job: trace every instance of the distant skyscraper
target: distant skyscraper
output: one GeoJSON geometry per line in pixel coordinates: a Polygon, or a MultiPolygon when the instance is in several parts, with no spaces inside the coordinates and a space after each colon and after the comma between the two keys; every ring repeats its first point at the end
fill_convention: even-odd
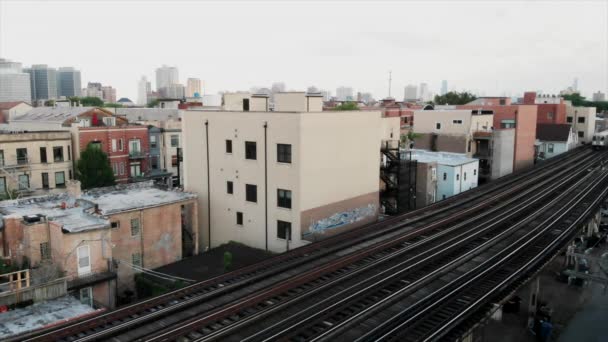
{"type": "Polygon", "coordinates": [[[178,69],[175,67],[171,67],[164,65],[161,67],[156,69],[156,88],[158,92],[161,88],[165,88],[173,84],[178,84],[179,80],[178,69]]]}
{"type": "Polygon", "coordinates": [[[151,84],[144,75],[143,77],[138,81],[138,95],[137,104],[140,105],[147,105],[149,101],[148,102],[148,97],[151,92],[151,84]]]}
{"type": "Polygon", "coordinates": [[[170,85],[162,88],[159,90],[161,98],[174,99],[181,99],[185,97],[185,88],[183,85],[179,84],[172,84],[170,85]]]}
{"type": "Polygon", "coordinates": [[[201,90],[201,80],[198,78],[188,78],[187,81],[186,97],[194,97],[196,93],[197,94],[202,97],[201,90]]]}
{"type": "Polygon", "coordinates": [[[572,85],[574,91],[578,91],[578,78],[574,78],[573,85],[573,87],[572,85]]]}
{"type": "Polygon", "coordinates": [[[63,96],[67,97],[80,96],[81,92],[81,75],[80,71],[75,69],[72,67],[60,67],[57,74],[58,82],[58,95],[59,97],[63,96]]]}
{"type": "Polygon", "coordinates": [[[30,80],[32,101],[56,99],[58,97],[57,86],[58,85],[57,78],[57,69],[51,68],[44,64],[40,64],[38,65],[32,65],[32,68],[23,69],[30,74],[30,80]]]}
{"type": "Polygon", "coordinates": [[[424,102],[430,101],[431,99],[431,95],[427,83],[421,83],[420,86],[420,99],[424,102]]]}
{"type": "Polygon", "coordinates": [[[414,85],[410,85],[407,85],[404,90],[404,101],[416,101],[418,97],[417,96],[417,87],[414,85]]]}
{"type": "Polygon", "coordinates": [[[116,89],[111,86],[103,86],[101,87],[102,93],[102,98],[104,102],[111,103],[116,103],[116,89]]]}
{"type": "Polygon", "coordinates": [[[445,95],[448,91],[448,84],[447,80],[442,80],[441,91],[441,95],[445,95]]]}
{"type": "Polygon", "coordinates": [[[353,93],[353,89],[354,88],[341,86],[336,89],[336,98],[340,101],[352,101],[354,100],[353,93]]]}
{"type": "Polygon", "coordinates": [[[30,76],[28,73],[23,72],[21,63],[15,62],[0,58],[0,102],[21,101],[30,103],[32,99],[31,93],[30,76]]]}
{"type": "Polygon", "coordinates": [[[599,102],[606,101],[606,94],[599,91],[597,93],[593,93],[592,100],[595,102],[599,102]]]}

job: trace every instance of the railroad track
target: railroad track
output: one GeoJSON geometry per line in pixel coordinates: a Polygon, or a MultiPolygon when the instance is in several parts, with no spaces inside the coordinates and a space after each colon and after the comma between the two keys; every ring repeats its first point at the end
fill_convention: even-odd
{"type": "MultiPolygon", "coordinates": [[[[298,266],[309,264],[312,259],[321,264],[328,261],[345,251],[354,253],[358,250],[388,238],[397,238],[403,234],[404,228],[422,224],[432,217],[442,217],[445,224],[454,218],[453,212],[463,206],[465,200],[472,207],[455,215],[461,217],[479,210],[509,194],[548,175],[555,164],[565,161],[574,164],[593,154],[589,149],[582,149],[554,161],[546,163],[540,168],[499,180],[491,186],[481,187],[458,196],[439,202],[432,206],[370,225],[360,229],[341,234],[320,242],[296,249],[265,261],[200,283],[93,318],[65,326],[59,326],[42,334],[38,332],[16,338],[20,340],[49,340],[83,341],[105,338],[197,304],[206,303],[219,296],[232,294],[238,289],[259,284],[270,277],[285,273],[285,277],[298,266]],[[516,184],[524,179],[529,182],[516,184]]],[[[215,308],[211,305],[203,304],[208,306],[202,311],[209,311],[215,308]]],[[[270,286],[271,282],[263,285],[270,286]]]]}
{"type": "MultiPolygon", "coordinates": [[[[314,334],[336,326],[339,320],[326,317],[330,308],[337,309],[332,313],[339,318],[349,317],[360,308],[396,291],[400,286],[412,290],[415,286],[420,287],[430,280],[429,272],[435,270],[438,275],[460,262],[470,259],[478,253],[493,246],[505,236],[522,227],[524,223],[530,221],[528,217],[513,227],[498,234],[500,224],[509,226],[514,223],[510,215],[504,212],[491,216],[511,204],[513,213],[529,212],[538,209],[531,204],[539,203],[555,193],[553,189],[546,189],[526,199],[521,200],[545,184],[542,182],[503,204],[449,229],[438,230],[436,235],[417,241],[406,242],[398,240],[382,249],[363,252],[358,260],[328,266],[313,273],[297,278],[214,313],[156,333],[145,340],[159,341],[172,340],[179,336],[181,340],[207,341],[220,339],[225,340],[313,340],[314,334]],[[276,323],[270,328],[262,329],[259,321],[274,314],[276,323]],[[340,307],[346,299],[339,301],[340,297],[355,298],[359,301],[354,307],[340,307]],[[251,336],[234,333],[248,325],[255,325],[250,330],[251,336]],[[488,216],[490,221],[484,224],[470,225],[488,216]],[[419,254],[413,253],[422,246],[429,248],[419,254]],[[406,271],[411,273],[406,279],[397,277],[406,271]],[[338,285],[347,281],[357,283],[352,286],[338,285]],[[370,286],[371,281],[382,276],[386,277],[370,286]],[[287,312],[291,306],[292,315],[285,319],[287,312]],[[436,260],[439,255],[447,266],[436,260]],[[362,297],[366,290],[370,298],[362,297]],[[463,227],[469,227],[466,232],[461,232],[463,227]],[[438,243],[431,247],[430,242],[438,243]],[[388,279],[398,280],[391,283],[388,279]],[[308,329],[308,334],[301,332],[308,329]],[[304,304],[297,302],[307,300],[304,304]],[[318,319],[310,323],[313,318],[318,319]]],[[[553,178],[563,178],[558,184],[563,187],[579,178],[580,174],[570,167],[555,174],[553,178]]],[[[542,206],[543,210],[563,199],[559,197],[542,206]]],[[[583,164],[577,164],[574,168],[580,169],[583,164]]],[[[545,183],[554,180],[549,178],[545,183]]]]}

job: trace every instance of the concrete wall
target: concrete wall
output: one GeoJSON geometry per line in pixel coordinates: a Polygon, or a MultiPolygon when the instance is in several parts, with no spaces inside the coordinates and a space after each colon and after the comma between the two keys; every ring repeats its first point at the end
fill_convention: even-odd
{"type": "MultiPolygon", "coordinates": [[[[467,153],[468,149],[467,148],[469,139],[464,135],[457,136],[455,135],[437,135],[436,138],[436,144],[435,142],[436,151],[440,151],[458,153],[467,153]]],[[[419,136],[415,139],[414,144],[415,148],[427,150],[432,151],[433,143],[432,144],[433,134],[419,134],[419,136]]]]}
{"type": "Polygon", "coordinates": [[[568,143],[564,142],[559,142],[541,141],[539,147],[539,152],[543,152],[544,154],[544,159],[548,159],[568,151],[568,143]],[[553,145],[553,152],[549,152],[549,149],[550,145],[553,145]]]}
{"type": "Polygon", "coordinates": [[[515,140],[515,144],[513,160],[513,167],[514,171],[525,169],[534,165],[535,151],[534,144],[536,140],[537,108],[533,105],[523,105],[518,106],[516,118],[515,140]]]}
{"type": "Polygon", "coordinates": [[[251,94],[238,92],[239,93],[227,93],[223,94],[222,99],[222,109],[229,111],[243,111],[243,99],[251,99],[251,94]]]}
{"type": "Polygon", "coordinates": [[[475,161],[470,163],[454,166],[442,164],[438,164],[437,187],[437,200],[444,199],[474,188],[478,186],[478,173],[479,161],[475,161]]]}
{"type": "Polygon", "coordinates": [[[566,104],[566,116],[567,114],[566,122],[571,124],[576,135],[578,135],[578,143],[591,143],[592,137],[595,132],[596,112],[596,107],[575,107],[571,105],[569,101],[566,104]],[[583,118],[584,122],[582,123],[579,122],[579,118],[583,118]],[[582,137],[579,135],[582,133],[582,137]]]}
{"type": "Polygon", "coordinates": [[[280,252],[286,250],[286,241],[277,237],[277,220],[290,222],[292,231],[291,248],[308,243],[302,237],[309,227],[316,227],[317,231],[328,231],[326,223],[333,220],[332,215],[339,212],[357,220],[349,228],[376,218],[378,206],[380,144],[382,132],[379,112],[356,111],[352,112],[295,113],[271,112],[204,112],[186,111],[183,117],[185,189],[199,194],[200,244],[207,248],[211,239],[211,247],[233,240],[255,247],[280,252]],[[292,190],[291,209],[277,207],[277,189],[292,190]],[[278,143],[291,145],[292,163],[280,163],[277,159],[277,147],[278,143]],[[245,160],[245,141],[257,142],[257,160],[245,160]],[[246,201],[245,184],[257,185],[257,204],[246,201]],[[232,140],[233,153],[226,153],[226,140],[232,140]],[[237,225],[236,212],[243,212],[243,225],[237,225]],[[234,194],[227,194],[227,181],[233,182],[234,194]],[[207,156],[206,128],[209,132],[209,156],[207,156]],[[266,147],[264,143],[265,124],[267,137],[266,147]],[[206,186],[209,174],[211,187],[206,186]],[[267,161],[263,158],[267,150],[267,161]]]}
{"type": "Polygon", "coordinates": [[[416,185],[416,208],[420,208],[434,203],[437,199],[436,195],[437,189],[437,179],[438,175],[437,172],[438,166],[436,162],[426,163],[417,162],[416,185]]]}
{"type": "Polygon", "coordinates": [[[492,135],[493,150],[491,176],[494,179],[507,175],[513,172],[514,151],[515,143],[515,129],[503,129],[501,130],[495,130],[492,135]]]}

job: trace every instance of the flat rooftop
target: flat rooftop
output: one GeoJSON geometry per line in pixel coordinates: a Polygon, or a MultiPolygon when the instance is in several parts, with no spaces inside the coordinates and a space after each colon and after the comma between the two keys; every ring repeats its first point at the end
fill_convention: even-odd
{"type": "MultiPolygon", "coordinates": [[[[470,158],[465,154],[446,152],[436,152],[424,150],[416,149],[412,149],[412,159],[424,163],[436,162],[437,164],[451,166],[457,166],[479,161],[478,159],[470,158]]],[[[408,158],[408,151],[402,149],[401,153],[406,155],[404,157],[408,158]]]]}

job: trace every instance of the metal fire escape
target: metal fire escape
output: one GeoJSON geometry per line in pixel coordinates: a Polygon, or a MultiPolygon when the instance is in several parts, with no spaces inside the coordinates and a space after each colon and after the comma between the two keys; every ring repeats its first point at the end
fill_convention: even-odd
{"type": "Polygon", "coordinates": [[[384,213],[388,215],[395,215],[410,210],[415,209],[416,181],[416,174],[417,160],[411,160],[411,152],[408,158],[401,158],[398,141],[385,141],[382,146],[381,151],[383,156],[381,166],[380,177],[384,185],[380,194],[380,200],[381,204],[384,208],[384,213]]]}
{"type": "Polygon", "coordinates": [[[0,174],[1,174],[7,177],[7,181],[10,177],[17,185],[17,189],[10,189],[8,188],[9,183],[5,181],[5,187],[6,195],[12,200],[12,191],[17,190],[18,192],[17,198],[24,193],[32,192],[33,191],[30,187],[30,184],[22,182],[19,178],[19,175],[28,175],[28,180],[31,175],[29,171],[30,161],[28,157],[17,157],[13,158],[16,162],[16,164],[5,165],[5,161],[4,156],[0,159],[0,174]]]}

